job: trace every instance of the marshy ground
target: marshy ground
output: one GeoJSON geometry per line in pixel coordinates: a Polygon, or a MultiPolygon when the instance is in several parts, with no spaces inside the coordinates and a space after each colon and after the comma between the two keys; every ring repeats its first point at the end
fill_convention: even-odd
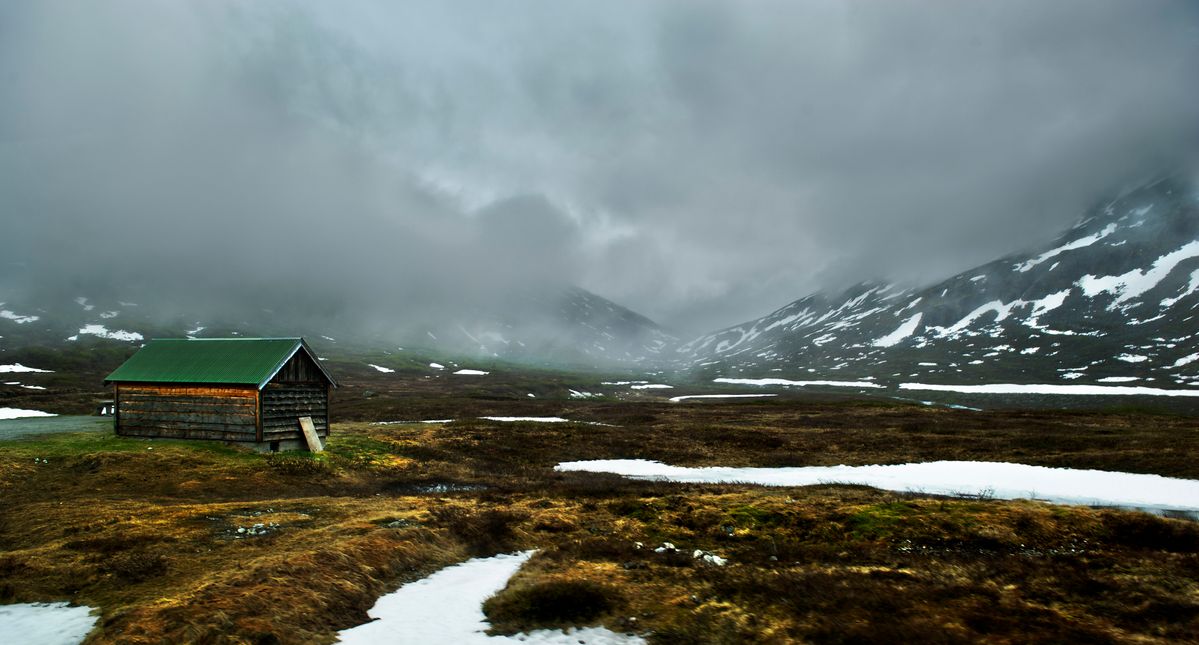
{"type": "MultiPolygon", "coordinates": [[[[499,632],[592,623],[639,633],[656,643],[829,642],[1182,642],[1199,635],[1199,524],[1134,512],[979,499],[946,499],[846,486],[788,488],[650,483],[599,474],[554,472],[559,461],[642,457],[680,465],[784,466],[988,460],[1199,478],[1199,424],[1191,417],[1136,412],[962,411],[824,395],[670,404],[660,394],[623,392],[592,401],[563,398],[570,375],[502,372],[470,380],[417,373],[374,374],[349,370],[334,400],[334,433],[325,454],[260,455],[210,443],[123,439],[101,432],[33,436],[0,444],[0,602],[67,600],[100,608],[102,618],[88,642],[308,643],[333,641],[336,631],[361,623],[378,595],[469,557],[526,549],[539,551],[485,610],[499,632]],[[559,416],[571,423],[492,422],[480,416],[559,416]],[[695,555],[696,550],[728,559],[723,567],[695,555]],[[449,423],[377,423],[455,418],[449,423]]],[[[64,412],[89,404],[84,389],[65,395],[37,394],[64,412]]]]}

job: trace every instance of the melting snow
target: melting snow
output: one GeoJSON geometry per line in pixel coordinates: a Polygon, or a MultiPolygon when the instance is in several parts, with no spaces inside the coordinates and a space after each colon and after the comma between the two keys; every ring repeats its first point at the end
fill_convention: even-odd
{"type": "Polygon", "coordinates": [[[844,381],[822,380],[797,381],[777,378],[746,379],[745,378],[717,378],[712,381],[719,383],[764,386],[776,385],[781,386],[821,386],[844,387],[879,388],[883,386],[866,381],[844,381]]]}
{"type": "Polygon", "coordinates": [[[901,383],[898,389],[913,390],[942,391],[981,394],[1044,394],[1067,395],[1134,395],[1199,397],[1199,392],[1183,390],[1170,390],[1139,386],[1060,385],[1056,384],[995,384],[973,385],[943,385],[912,383],[901,383]]]}
{"type": "Polygon", "coordinates": [[[482,602],[505,587],[508,581],[532,555],[533,550],[520,553],[473,559],[442,570],[422,580],[405,585],[396,591],[381,597],[367,613],[374,621],[338,632],[339,642],[368,645],[379,643],[420,643],[424,645],[455,645],[519,643],[554,645],[578,644],[613,645],[624,643],[645,643],[640,637],[619,634],[600,627],[560,630],[538,630],[513,636],[490,636],[485,633],[489,626],[482,611],[482,602]]]}
{"type": "Polygon", "coordinates": [[[382,373],[394,373],[396,370],[382,366],[374,364],[368,364],[368,366],[382,373]]]}
{"type": "Polygon", "coordinates": [[[84,335],[94,335],[98,337],[112,340],[127,341],[140,341],[144,339],[141,333],[120,330],[110,331],[104,325],[94,324],[89,324],[79,330],[77,334],[84,335]]]}
{"type": "Polygon", "coordinates": [[[895,465],[771,468],[676,467],[648,460],[599,460],[561,463],[554,468],[558,471],[608,472],[634,478],[691,483],[746,483],[770,486],[800,486],[833,483],[857,484],[895,491],[918,491],[930,494],[958,496],[982,496],[1006,499],[1039,499],[1062,504],[1111,505],[1178,510],[1199,510],[1199,481],[1142,474],[1046,467],[1000,462],[944,461],[895,465]]]}
{"type": "Polygon", "coordinates": [[[32,603],[0,605],[0,633],[25,645],[75,645],[81,642],[93,628],[99,617],[91,615],[92,608],[84,606],[70,606],[64,602],[53,603],[32,603]]]}
{"type": "Polygon", "coordinates": [[[41,411],[10,408],[0,408],[0,419],[11,419],[37,417],[51,417],[58,415],[41,411]]]}
{"type": "Polygon", "coordinates": [[[429,367],[434,369],[441,370],[445,368],[445,366],[441,364],[435,362],[431,362],[430,364],[429,362],[429,367]]]}
{"type": "Polygon", "coordinates": [[[1098,382],[1103,383],[1118,383],[1133,382],[1141,379],[1140,377],[1118,376],[1111,376],[1098,379],[1098,382]]]}
{"type": "Polygon", "coordinates": [[[1189,243],[1177,250],[1158,258],[1149,270],[1145,271],[1135,269],[1117,276],[1095,276],[1087,274],[1076,283],[1088,297],[1094,297],[1102,293],[1108,293],[1117,296],[1107,309],[1114,310],[1122,303],[1137,297],[1151,290],[1172,271],[1182,261],[1199,256],[1199,239],[1189,243]]]}
{"type": "Polygon", "coordinates": [[[74,301],[82,307],[86,311],[92,311],[95,307],[94,305],[88,304],[88,299],[84,297],[77,297],[74,301]]]}
{"type": "Polygon", "coordinates": [[[1089,246],[1113,233],[1117,229],[1117,224],[1110,224],[1102,230],[1092,235],[1084,237],[1046,252],[1025,262],[1015,265],[1016,270],[1023,272],[1027,272],[1035,266],[1064,252],[1089,246]]]}
{"type": "Polygon", "coordinates": [[[567,419],[559,417],[516,417],[487,416],[483,417],[478,417],[481,419],[500,422],[533,422],[556,423],[568,422],[567,419]]]}
{"type": "Polygon", "coordinates": [[[922,316],[922,312],[915,314],[904,322],[893,332],[874,341],[873,345],[877,347],[891,347],[897,344],[905,338],[909,337],[918,329],[922,316]]]}
{"type": "Polygon", "coordinates": [[[709,395],[689,395],[672,397],[668,400],[671,402],[679,402],[684,400],[699,399],[724,399],[747,398],[755,398],[776,397],[778,394],[711,394],[709,395]]]}
{"type": "Polygon", "coordinates": [[[630,386],[630,389],[638,390],[651,389],[673,389],[673,386],[665,384],[652,384],[647,383],[643,384],[635,384],[630,386]]]}
{"type": "Polygon", "coordinates": [[[0,373],[50,373],[53,371],[28,367],[18,363],[14,364],[0,365],[0,373]]]}
{"type": "Polygon", "coordinates": [[[1129,354],[1126,353],[1116,356],[1116,359],[1124,362],[1135,363],[1144,362],[1148,360],[1148,356],[1129,354]]]}
{"type": "Polygon", "coordinates": [[[35,315],[20,315],[6,309],[4,310],[0,310],[0,318],[11,320],[18,324],[25,324],[39,320],[39,317],[35,315]]]}
{"type": "Polygon", "coordinates": [[[458,375],[488,375],[490,372],[471,369],[461,369],[452,373],[458,375]]]}
{"type": "Polygon", "coordinates": [[[1162,308],[1166,308],[1171,307],[1189,295],[1199,290],[1199,269],[1196,269],[1190,276],[1189,284],[1179,296],[1172,298],[1163,299],[1160,304],[1162,308]]]}
{"type": "Polygon", "coordinates": [[[1172,368],[1176,368],[1185,366],[1199,359],[1199,353],[1195,353],[1183,357],[1174,362],[1171,366],[1172,368]]]}

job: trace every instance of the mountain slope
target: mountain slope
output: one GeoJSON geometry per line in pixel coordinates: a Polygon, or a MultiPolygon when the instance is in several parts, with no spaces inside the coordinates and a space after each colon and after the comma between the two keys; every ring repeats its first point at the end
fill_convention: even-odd
{"type": "Polygon", "coordinates": [[[280,336],[304,335],[324,349],[358,351],[397,351],[397,345],[428,355],[500,359],[553,365],[612,366],[659,361],[679,342],[651,320],[583,289],[569,287],[519,290],[489,304],[464,307],[452,313],[415,311],[400,320],[363,310],[306,302],[292,295],[261,299],[241,306],[222,305],[221,309],[239,311],[236,315],[215,313],[201,304],[191,307],[165,303],[133,294],[117,297],[46,295],[21,301],[0,295],[0,364],[6,351],[30,346],[87,348],[96,344],[136,346],[151,337],[280,336]]]}
{"type": "Polygon", "coordinates": [[[1160,386],[1199,383],[1199,199],[1194,186],[1175,177],[1140,187],[1098,207],[1052,243],[1034,253],[1005,257],[923,289],[905,289],[886,283],[863,283],[839,295],[817,294],[798,300],[760,319],[700,337],[680,347],[680,357],[701,376],[769,373],[838,375],[847,377],[961,383],[1005,381],[1039,382],[1152,383],[1160,386]]]}

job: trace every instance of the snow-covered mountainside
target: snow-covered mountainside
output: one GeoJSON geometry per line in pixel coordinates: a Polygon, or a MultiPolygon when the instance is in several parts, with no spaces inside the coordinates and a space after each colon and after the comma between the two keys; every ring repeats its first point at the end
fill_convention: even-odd
{"type": "Polygon", "coordinates": [[[281,336],[305,335],[318,346],[356,351],[396,351],[397,345],[429,354],[463,356],[577,366],[607,366],[665,360],[679,341],[650,320],[586,290],[574,287],[559,289],[527,289],[508,295],[498,306],[478,307],[469,313],[433,314],[417,311],[408,319],[377,323],[381,317],[375,312],[349,312],[281,298],[276,301],[261,300],[253,306],[235,307],[237,316],[216,314],[197,304],[194,310],[174,304],[167,308],[142,296],[46,295],[20,301],[0,293],[0,357],[8,350],[31,346],[84,348],[95,344],[135,346],[152,337],[281,336]]]}
{"type": "Polygon", "coordinates": [[[680,357],[701,376],[796,374],[812,373],[884,380],[915,380],[932,383],[1008,382],[1149,383],[1168,387],[1182,384],[1199,386],[1199,193],[1195,186],[1175,177],[1140,187],[1098,207],[1051,244],[1031,254],[1005,257],[926,288],[908,289],[885,283],[863,283],[839,295],[815,294],[792,303],[760,319],[700,337],[680,347],[680,357]]]}

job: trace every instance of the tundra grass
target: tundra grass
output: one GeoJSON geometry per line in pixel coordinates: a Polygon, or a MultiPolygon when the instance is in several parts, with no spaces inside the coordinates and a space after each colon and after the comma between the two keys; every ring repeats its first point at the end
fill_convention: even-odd
{"type": "MultiPolygon", "coordinates": [[[[497,632],[593,623],[644,635],[654,643],[913,641],[948,642],[1186,642],[1199,630],[1199,525],[1142,514],[1014,501],[941,499],[842,486],[773,489],[727,485],[676,485],[551,470],[561,460],[638,456],[686,465],[817,465],[951,459],[987,459],[1198,477],[1194,423],[1170,416],[1034,412],[975,413],[824,400],[687,406],[648,401],[521,401],[511,397],[416,397],[418,412],[405,408],[413,391],[373,385],[375,394],[349,408],[373,419],[457,418],[453,423],[397,425],[335,422],[327,453],[261,455],[213,443],[119,438],[97,432],[47,436],[0,444],[0,602],[67,600],[100,608],[101,620],[88,642],[331,643],[337,630],[367,621],[366,611],[380,594],[466,558],[523,549],[539,552],[485,608],[497,632]],[[498,423],[474,419],[485,414],[555,416],[609,425],[498,423]]],[[[339,390],[338,408],[367,388],[339,390]]]]}

